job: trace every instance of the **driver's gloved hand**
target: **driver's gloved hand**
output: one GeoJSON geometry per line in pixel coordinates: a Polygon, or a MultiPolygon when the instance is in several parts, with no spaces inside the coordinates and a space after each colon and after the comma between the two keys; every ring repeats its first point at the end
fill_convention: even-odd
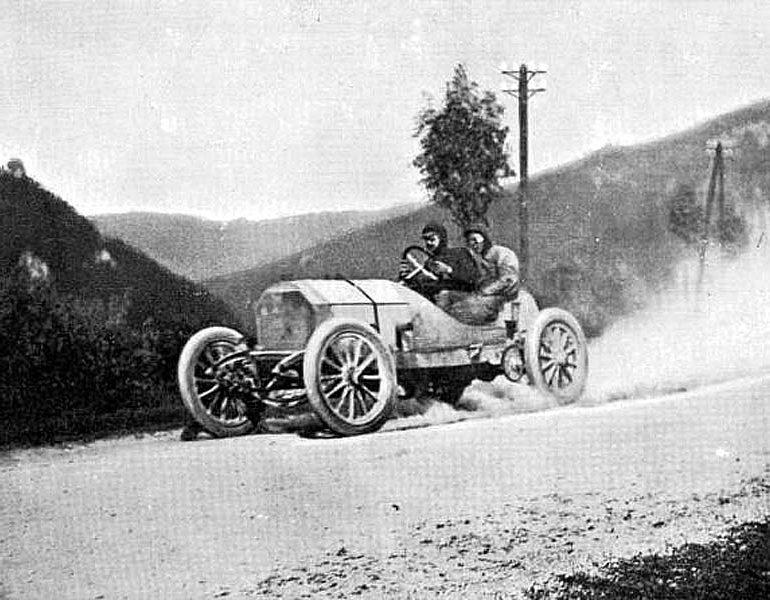
{"type": "Polygon", "coordinates": [[[403,278],[407,276],[411,271],[411,269],[408,262],[404,260],[402,260],[399,265],[399,269],[398,273],[400,278],[403,278]]]}

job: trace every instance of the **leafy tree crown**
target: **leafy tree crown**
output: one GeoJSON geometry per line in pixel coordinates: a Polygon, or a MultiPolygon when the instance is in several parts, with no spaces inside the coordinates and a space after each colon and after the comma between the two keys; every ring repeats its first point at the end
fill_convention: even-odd
{"type": "Polygon", "coordinates": [[[504,109],[492,92],[480,92],[476,83],[470,80],[464,66],[458,65],[451,80],[448,84],[443,108],[437,109],[430,106],[419,112],[415,137],[419,138],[422,152],[412,162],[420,171],[431,202],[448,210],[453,221],[462,228],[473,222],[486,222],[486,214],[491,204],[503,194],[500,178],[514,174],[509,165],[505,145],[508,128],[502,124],[504,109]]]}

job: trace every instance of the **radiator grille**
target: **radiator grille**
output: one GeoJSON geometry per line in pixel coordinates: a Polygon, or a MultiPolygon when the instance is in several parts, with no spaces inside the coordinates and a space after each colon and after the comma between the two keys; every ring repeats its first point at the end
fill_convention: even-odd
{"type": "Polygon", "coordinates": [[[307,341],[313,330],[314,320],[312,308],[299,291],[292,291],[266,292],[255,305],[258,343],[267,349],[284,350],[304,350],[307,341]]]}

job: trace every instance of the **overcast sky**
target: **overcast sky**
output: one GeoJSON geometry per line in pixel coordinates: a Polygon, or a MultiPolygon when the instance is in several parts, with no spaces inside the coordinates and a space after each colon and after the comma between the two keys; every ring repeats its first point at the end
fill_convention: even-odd
{"type": "MultiPolygon", "coordinates": [[[[765,0],[698,1],[440,0],[410,1],[272,0],[246,1],[60,1],[5,2],[0,20],[0,115],[0,160],[22,157],[30,174],[85,215],[140,210],[196,214],[218,219],[259,219],[320,210],[378,208],[426,199],[411,162],[418,148],[413,136],[415,117],[429,96],[440,101],[456,64],[462,62],[482,88],[498,92],[505,82],[498,73],[502,63],[547,66],[546,93],[535,96],[530,107],[530,172],[564,163],[608,143],[625,144],[654,138],[770,96],[770,3],[765,0]]],[[[517,166],[517,126],[515,98],[499,93],[507,108],[513,166],[517,166]]]]}

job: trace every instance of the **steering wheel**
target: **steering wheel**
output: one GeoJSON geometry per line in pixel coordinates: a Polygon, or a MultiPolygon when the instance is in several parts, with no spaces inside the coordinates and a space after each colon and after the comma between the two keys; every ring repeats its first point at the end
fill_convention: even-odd
{"type": "Polygon", "coordinates": [[[402,261],[405,261],[411,269],[408,274],[399,276],[402,281],[410,281],[417,275],[421,274],[436,282],[440,279],[439,275],[431,270],[428,266],[429,261],[433,259],[433,254],[419,246],[408,246],[402,254],[402,261]]]}

